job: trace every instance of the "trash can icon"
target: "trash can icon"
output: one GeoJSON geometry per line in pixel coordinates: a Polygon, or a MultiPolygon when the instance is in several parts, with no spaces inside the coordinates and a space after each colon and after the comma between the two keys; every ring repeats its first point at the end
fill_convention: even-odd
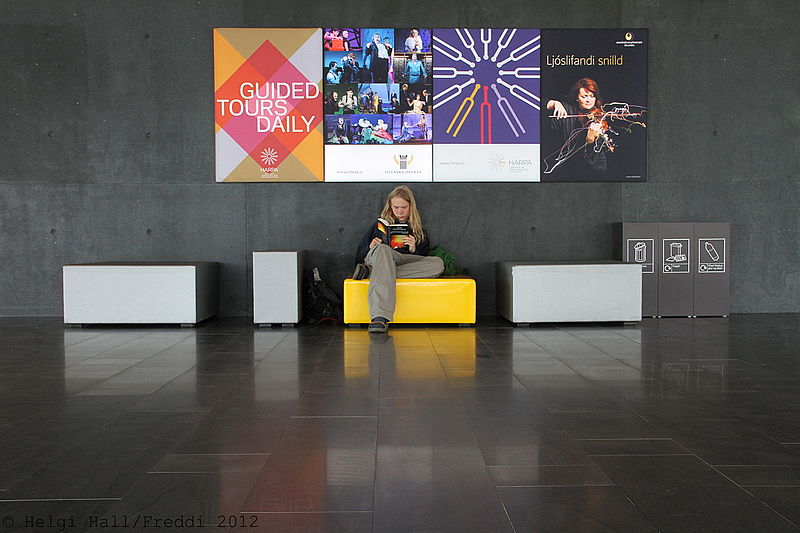
{"type": "Polygon", "coordinates": [[[635,257],[634,258],[636,262],[641,263],[646,262],[646,243],[642,242],[638,242],[635,246],[634,244],[635,257]]]}

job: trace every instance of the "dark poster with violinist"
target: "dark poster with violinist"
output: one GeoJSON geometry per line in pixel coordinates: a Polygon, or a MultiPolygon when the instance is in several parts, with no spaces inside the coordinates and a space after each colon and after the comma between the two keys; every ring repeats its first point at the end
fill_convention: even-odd
{"type": "Polygon", "coordinates": [[[647,172],[647,81],[648,31],[644,29],[607,29],[603,30],[541,30],[541,182],[645,181],[647,172]]]}

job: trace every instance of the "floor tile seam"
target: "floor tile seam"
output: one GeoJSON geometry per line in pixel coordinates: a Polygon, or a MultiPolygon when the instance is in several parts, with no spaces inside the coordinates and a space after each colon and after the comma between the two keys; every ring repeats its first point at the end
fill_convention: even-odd
{"type": "MultiPolygon", "coordinates": [[[[129,343],[139,339],[147,335],[148,333],[144,332],[140,334],[113,347],[98,353],[97,355],[102,354],[129,343]]],[[[101,336],[105,335],[112,336],[116,334],[112,333],[108,333],[104,334],[99,331],[96,335],[79,343],[74,344],[70,346],[79,346],[84,343],[101,336]]]]}
{"type": "Polygon", "coordinates": [[[242,470],[213,470],[203,471],[199,470],[197,471],[150,471],[146,472],[146,475],[161,476],[161,475],[168,476],[173,476],[200,475],[229,475],[236,474],[244,476],[251,476],[256,477],[260,474],[252,471],[242,470]]]}
{"type": "MultiPolygon", "coordinates": [[[[521,334],[524,337],[534,346],[543,352],[548,353],[546,349],[534,339],[527,335],[526,332],[522,331],[521,334]]],[[[510,346],[514,346],[516,343],[512,342],[510,346]]],[[[491,349],[491,346],[488,347],[491,349]]],[[[516,332],[516,330],[513,331],[516,332]]]]}
{"type": "Polygon", "coordinates": [[[732,484],[740,489],[756,501],[796,528],[800,529],[800,525],[796,524],[790,519],[779,512],[766,502],[754,494],[744,486],[740,484],[710,463],[698,455],[697,458],[709,468],[727,480],[732,484]]]}
{"type": "Polygon", "coordinates": [[[249,453],[177,453],[165,454],[165,456],[193,457],[228,457],[251,456],[269,456],[273,452],[251,452],[249,453]]]}
{"type": "Polygon", "coordinates": [[[588,410],[580,409],[576,410],[558,409],[547,409],[548,413],[555,414],[598,414],[621,413],[631,413],[631,410],[618,409],[600,410],[588,410]]]}
{"type": "Polygon", "coordinates": [[[511,518],[505,503],[500,493],[499,487],[495,485],[493,489],[497,497],[503,512],[510,526],[513,533],[517,533],[517,529],[512,519],[511,518]]]}
{"type": "Polygon", "coordinates": [[[528,488],[554,488],[577,487],[618,487],[618,485],[611,483],[567,483],[563,484],[531,484],[505,485],[495,484],[495,487],[499,489],[528,488]]]}
{"type": "Polygon", "coordinates": [[[773,485],[755,484],[740,484],[741,487],[750,489],[755,488],[789,488],[793,489],[800,488],[800,484],[773,485]]]}
{"type": "Polygon", "coordinates": [[[241,510],[238,514],[249,514],[272,515],[315,515],[338,514],[373,514],[374,510],[335,510],[313,511],[249,511],[241,510]]]}
{"type": "Polygon", "coordinates": [[[609,453],[588,453],[587,457],[688,457],[699,457],[693,453],[622,453],[613,454],[609,453]]]}
{"type": "Polygon", "coordinates": [[[374,418],[377,419],[379,415],[292,415],[288,418],[301,420],[306,419],[370,419],[374,418]]]}
{"type": "MultiPolygon", "coordinates": [[[[256,473],[254,473],[253,481],[246,495],[242,500],[242,502],[248,502],[255,492],[258,485],[258,481],[264,476],[266,470],[274,459],[275,453],[268,451],[268,455],[261,469],[256,473]]],[[[279,447],[279,444],[283,438],[284,434],[285,434],[288,423],[284,423],[281,429],[280,434],[276,437],[274,447],[276,451],[279,447]]],[[[243,509],[240,513],[244,513],[243,509]]]]}
{"type": "Polygon", "coordinates": [[[65,343],[64,346],[66,347],[71,346],[75,346],[92,339],[94,339],[101,335],[101,332],[97,331],[98,332],[91,332],[91,336],[88,337],[77,342],[71,343],[65,343]]]}
{"type": "Polygon", "coordinates": [[[514,468],[581,468],[598,467],[597,463],[583,463],[567,464],[527,463],[522,463],[518,464],[486,464],[487,469],[514,468]]]}
{"type": "Polygon", "coordinates": [[[37,503],[60,502],[89,502],[112,501],[122,501],[123,497],[88,497],[86,498],[31,498],[9,499],[0,499],[0,503],[37,503]]]}
{"type": "MultiPolygon", "coordinates": [[[[625,366],[631,368],[636,371],[637,371],[641,376],[643,372],[641,368],[637,368],[632,365],[624,360],[617,357],[605,350],[599,347],[593,345],[589,343],[588,344],[597,350],[611,358],[613,360],[623,364],[625,366]]],[[[560,362],[567,364],[562,361],[560,362]]],[[[575,369],[572,370],[575,371],[575,369]]]]}
{"type": "Polygon", "coordinates": [[[589,442],[598,441],[674,441],[674,439],[670,437],[619,437],[617,438],[576,438],[575,441],[585,441],[589,442]]]}
{"type": "Polygon", "coordinates": [[[800,469],[800,464],[715,464],[711,466],[718,468],[781,468],[800,469]]]}

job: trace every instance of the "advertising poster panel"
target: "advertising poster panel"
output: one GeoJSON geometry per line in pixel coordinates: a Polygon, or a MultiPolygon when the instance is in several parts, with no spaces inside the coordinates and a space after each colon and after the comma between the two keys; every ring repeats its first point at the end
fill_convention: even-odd
{"type": "Polygon", "coordinates": [[[216,180],[220,182],[254,181],[459,182],[603,182],[643,182],[647,176],[647,83],[648,31],[644,29],[549,30],[502,28],[348,28],[214,29],[216,180]]]}
{"type": "Polygon", "coordinates": [[[320,28],[252,29],[245,28],[222,28],[214,30],[215,132],[216,182],[317,181],[323,180],[323,126],[321,85],[322,35],[320,28]]]}
{"type": "Polygon", "coordinates": [[[542,142],[542,181],[646,181],[647,71],[648,35],[647,29],[605,30],[542,30],[542,111],[541,120],[542,142]]]}
{"type": "Polygon", "coordinates": [[[325,181],[430,181],[432,177],[432,73],[431,30],[423,28],[323,28],[325,181]]]}
{"type": "Polygon", "coordinates": [[[434,181],[539,181],[540,106],[540,58],[541,34],[539,29],[473,29],[458,28],[454,29],[434,29],[433,36],[434,181]]]}

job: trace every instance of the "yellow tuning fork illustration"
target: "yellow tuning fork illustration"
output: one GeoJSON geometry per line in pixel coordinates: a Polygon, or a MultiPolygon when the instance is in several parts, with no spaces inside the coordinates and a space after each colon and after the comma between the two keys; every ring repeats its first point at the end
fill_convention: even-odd
{"type": "Polygon", "coordinates": [[[473,107],[475,102],[474,98],[481,86],[479,83],[476,83],[474,88],[471,94],[463,100],[458,110],[454,116],[446,131],[448,135],[460,116],[460,120],[456,128],[452,135],[456,137],[473,107]]]}

